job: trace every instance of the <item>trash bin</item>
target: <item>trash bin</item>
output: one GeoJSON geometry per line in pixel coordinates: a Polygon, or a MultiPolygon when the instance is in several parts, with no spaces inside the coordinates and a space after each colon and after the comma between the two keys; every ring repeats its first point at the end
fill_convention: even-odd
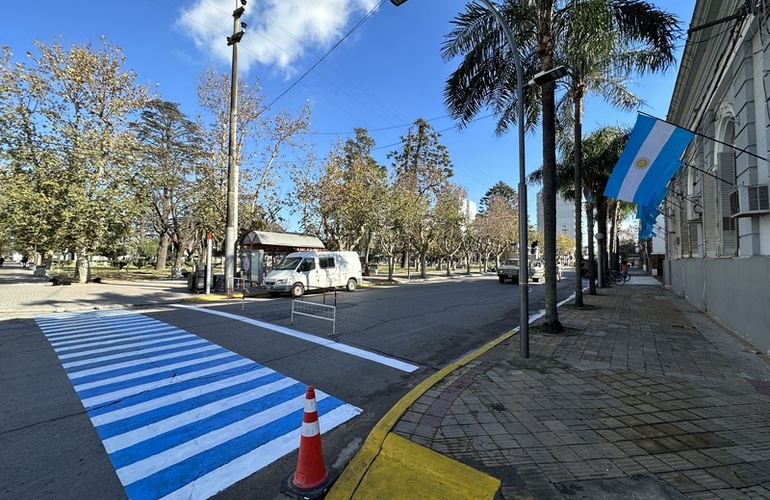
{"type": "Polygon", "coordinates": [[[188,291],[192,292],[195,291],[196,281],[196,277],[195,273],[188,273],[187,278],[187,283],[188,291]]]}

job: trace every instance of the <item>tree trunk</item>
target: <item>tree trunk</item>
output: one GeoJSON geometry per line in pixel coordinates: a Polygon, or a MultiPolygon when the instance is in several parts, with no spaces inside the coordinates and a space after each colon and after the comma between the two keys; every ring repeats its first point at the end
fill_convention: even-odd
{"type": "Polygon", "coordinates": [[[577,307],[584,307],[581,272],[582,262],[582,151],[582,97],[577,97],[575,101],[574,159],[575,219],[575,267],[576,271],[575,288],[575,296],[574,305],[577,307]]]}
{"type": "Polygon", "coordinates": [[[590,204],[586,204],[587,228],[588,250],[588,257],[589,261],[587,266],[589,282],[589,295],[597,295],[596,286],[596,271],[594,263],[595,263],[594,240],[594,225],[593,206],[590,204]]]}
{"type": "Polygon", "coordinates": [[[158,248],[156,254],[156,259],[155,270],[165,270],[169,241],[170,239],[168,235],[164,233],[160,236],[158,248]]]}
{"type": "MultiPolygon", "coordinates": [[[[556,276],[556,159],[555,116],[555,99],[554,92],[555,84],[551,82],[542,86],[543,132],[543,186],[542,193],[544,220],[544,249],[543,256],[545,276],[545,314],[543,326],[546,331],[553,334],[563,333],[564,329],[558,318],[558,303],[556,291],[557,282],[556,276]]],[[[543,70],[552,69],[549,60],[543,70]]],[[[526,223],[527,218],[525,213],[522,217],[522,223],[526,223]]],[[[521,242],[523,251],[528,242],[521,242]]],[[[522,122],[525,118],[519,117],[522,122]]]]}

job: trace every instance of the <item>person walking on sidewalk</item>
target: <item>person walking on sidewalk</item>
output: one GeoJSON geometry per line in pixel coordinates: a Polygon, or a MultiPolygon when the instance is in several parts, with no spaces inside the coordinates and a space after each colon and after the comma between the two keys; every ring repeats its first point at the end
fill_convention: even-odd
{"type": "Polygon", "coordinates": [[[25,254],[21,259],[20,261],[23,268],[27,268],[28,258],[25,254]]]}

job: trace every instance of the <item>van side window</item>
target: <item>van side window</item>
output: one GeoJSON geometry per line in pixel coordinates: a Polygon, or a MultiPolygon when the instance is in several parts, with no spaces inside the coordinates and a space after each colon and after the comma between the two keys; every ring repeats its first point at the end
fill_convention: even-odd
{"type": "Polygon", "coordinates": [[[310,258],[311,259],[304,259],[301,265],[300,271],[305,272],[310,271],[315,269],[315,263],[314,259],[310,258]]]}
{"type": "Polygon", "coordinates": [[[334,257],[321,257],[323,258],[319,258],[319,265],[321,269],[324,269],[335,268],[335,262],[334,257]]]}

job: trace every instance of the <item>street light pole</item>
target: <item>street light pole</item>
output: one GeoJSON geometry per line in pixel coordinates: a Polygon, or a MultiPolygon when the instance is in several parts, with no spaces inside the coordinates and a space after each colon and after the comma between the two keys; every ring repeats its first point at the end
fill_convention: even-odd
{"type": "Polygon", "coordinates": [[[227,44],[233,46],[231,79],[229,129],[227,194],[226,207],[225,254],[224,276],[225,280],[225,292],[229,295],[234,282],[235,266],[235,250],[238,226],[238,208],[239,168],[236,161],[237,103],[237,87],[238,45],[244,33],[242,28],[239,32],[239,27],[245,28],[245,23],[238,23],[245,9],[246,0],[236,0],[236,8],[233,13],[234,21],[233,35],[227,38],[227,44]]]}
{"type": "Polygon", "coordinates": [[[519,50],[513,34],[508,24],[490,0],[481,0],[489,9],[503,30],[513,53],[516,74],[517,94],[518,138],[519,160],[519,249],[519,279],[520,325],[519,331],[520,343],[520,354],[522,358],[529,358],[529,319],[528,278],[528,234],[527,195],[525,157],[525,122],[523,89],[524,91],[523,74],[519,50]]]}

